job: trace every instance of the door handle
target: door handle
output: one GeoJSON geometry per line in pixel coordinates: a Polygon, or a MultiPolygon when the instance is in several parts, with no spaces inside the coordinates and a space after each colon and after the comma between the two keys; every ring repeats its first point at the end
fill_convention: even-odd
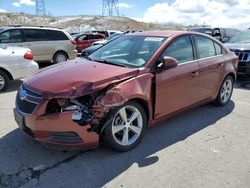
{"type": "Polygon", "coordinates": [[[218,66],[221,67],[225,64],[222,63],[219,63],[218,66]]]}
{"type": "Polygon", "coordinates": [[[197,77],[199,75],[198,71],[195,71],[191,73],[190,76],[191,77],[197,77]]]}

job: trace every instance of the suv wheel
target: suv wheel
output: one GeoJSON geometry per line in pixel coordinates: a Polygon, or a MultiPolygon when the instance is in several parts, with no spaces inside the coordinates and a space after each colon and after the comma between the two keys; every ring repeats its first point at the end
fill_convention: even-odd
{"type": "Polygon", "coordinates": [[[0,70],[0,92],[6,91],[8,87],[9,83],[9,78],[6,73],[0,70]]]}
{"type": "Polygon", "coordinates": [[[54,55],[53,62],[55,63],[59,63],[67,61],[68,57],[67,56],[64,52],[58,52],[54,55]]]}

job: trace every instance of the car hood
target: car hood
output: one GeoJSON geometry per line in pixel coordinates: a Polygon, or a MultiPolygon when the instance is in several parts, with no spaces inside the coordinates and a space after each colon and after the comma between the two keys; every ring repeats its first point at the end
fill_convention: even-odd
{"type": "Polygon", "coordinates": [[[230,49],[245,50],[250,50],[250,43],[224,43],[225,46],[230,49]]]}
{"type": "Polygon", "coordinates": [[[74,98],[82,96],[93,92],[103,88],[113,83],[124,80],[130,78],[134,76],[138,73],[138,68],[129,68],[117,66],[85,60],[85,59],[78,58],[74,60],[59,64],[43,69],[29,77],[24,81],[24,86],[29,89],[41,93],[42,97],[47,99],[52,98],[61,98],[59,97],[68,98],[74,98]]]}

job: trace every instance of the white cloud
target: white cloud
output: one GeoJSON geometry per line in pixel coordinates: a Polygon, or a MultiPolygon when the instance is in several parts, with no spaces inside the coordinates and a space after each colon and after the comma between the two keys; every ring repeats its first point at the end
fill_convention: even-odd
{"type": "Polygon", "coordinates": [[[5,10],[0,8],[0,12],[8,12],[5,10]]]}
{"type": "Polygon", "coordinates": [[[148,8],[144,15],[140,20],[148,22],[168,23],[175,24],[187,25],[202,24],[207,24],[213,27],[237,27],[241,29],[249,28],[250,24],[250,0],[193,0],[192,2],[185,0],[175,0],[172,4],[164,3],[158,3],[148,8]]]}
{"type": "Polygon", "coordinates": [[[132,8],[134,6],[126,3],[118,3],[118,7],[121,8],[132,8]]]}
{"type": "Polygon", "coordinates": [[[11,4],[15,7],[20,7],[21,6],[18,2],[14,2],[11,4]]]}
{"type": "Polygon", "coordinates": [[[31,6],[35,6],[35,2],[32,0],[21,0],[14,2],[11,4],[15,7],[20,7],[22,5],[31,6]]]}

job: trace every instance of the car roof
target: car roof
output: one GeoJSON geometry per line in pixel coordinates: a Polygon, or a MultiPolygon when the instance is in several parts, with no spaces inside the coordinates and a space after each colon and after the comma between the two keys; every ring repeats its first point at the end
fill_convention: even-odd
{"type": "Polygon", "coordinates": [[[41,27],[37,26],[4,26],[0,28],[5,30],[8,29],[39,29],[50,30],[61,31],[63,30],[59,28],[47,27],[39,26],[41,27]]]}

